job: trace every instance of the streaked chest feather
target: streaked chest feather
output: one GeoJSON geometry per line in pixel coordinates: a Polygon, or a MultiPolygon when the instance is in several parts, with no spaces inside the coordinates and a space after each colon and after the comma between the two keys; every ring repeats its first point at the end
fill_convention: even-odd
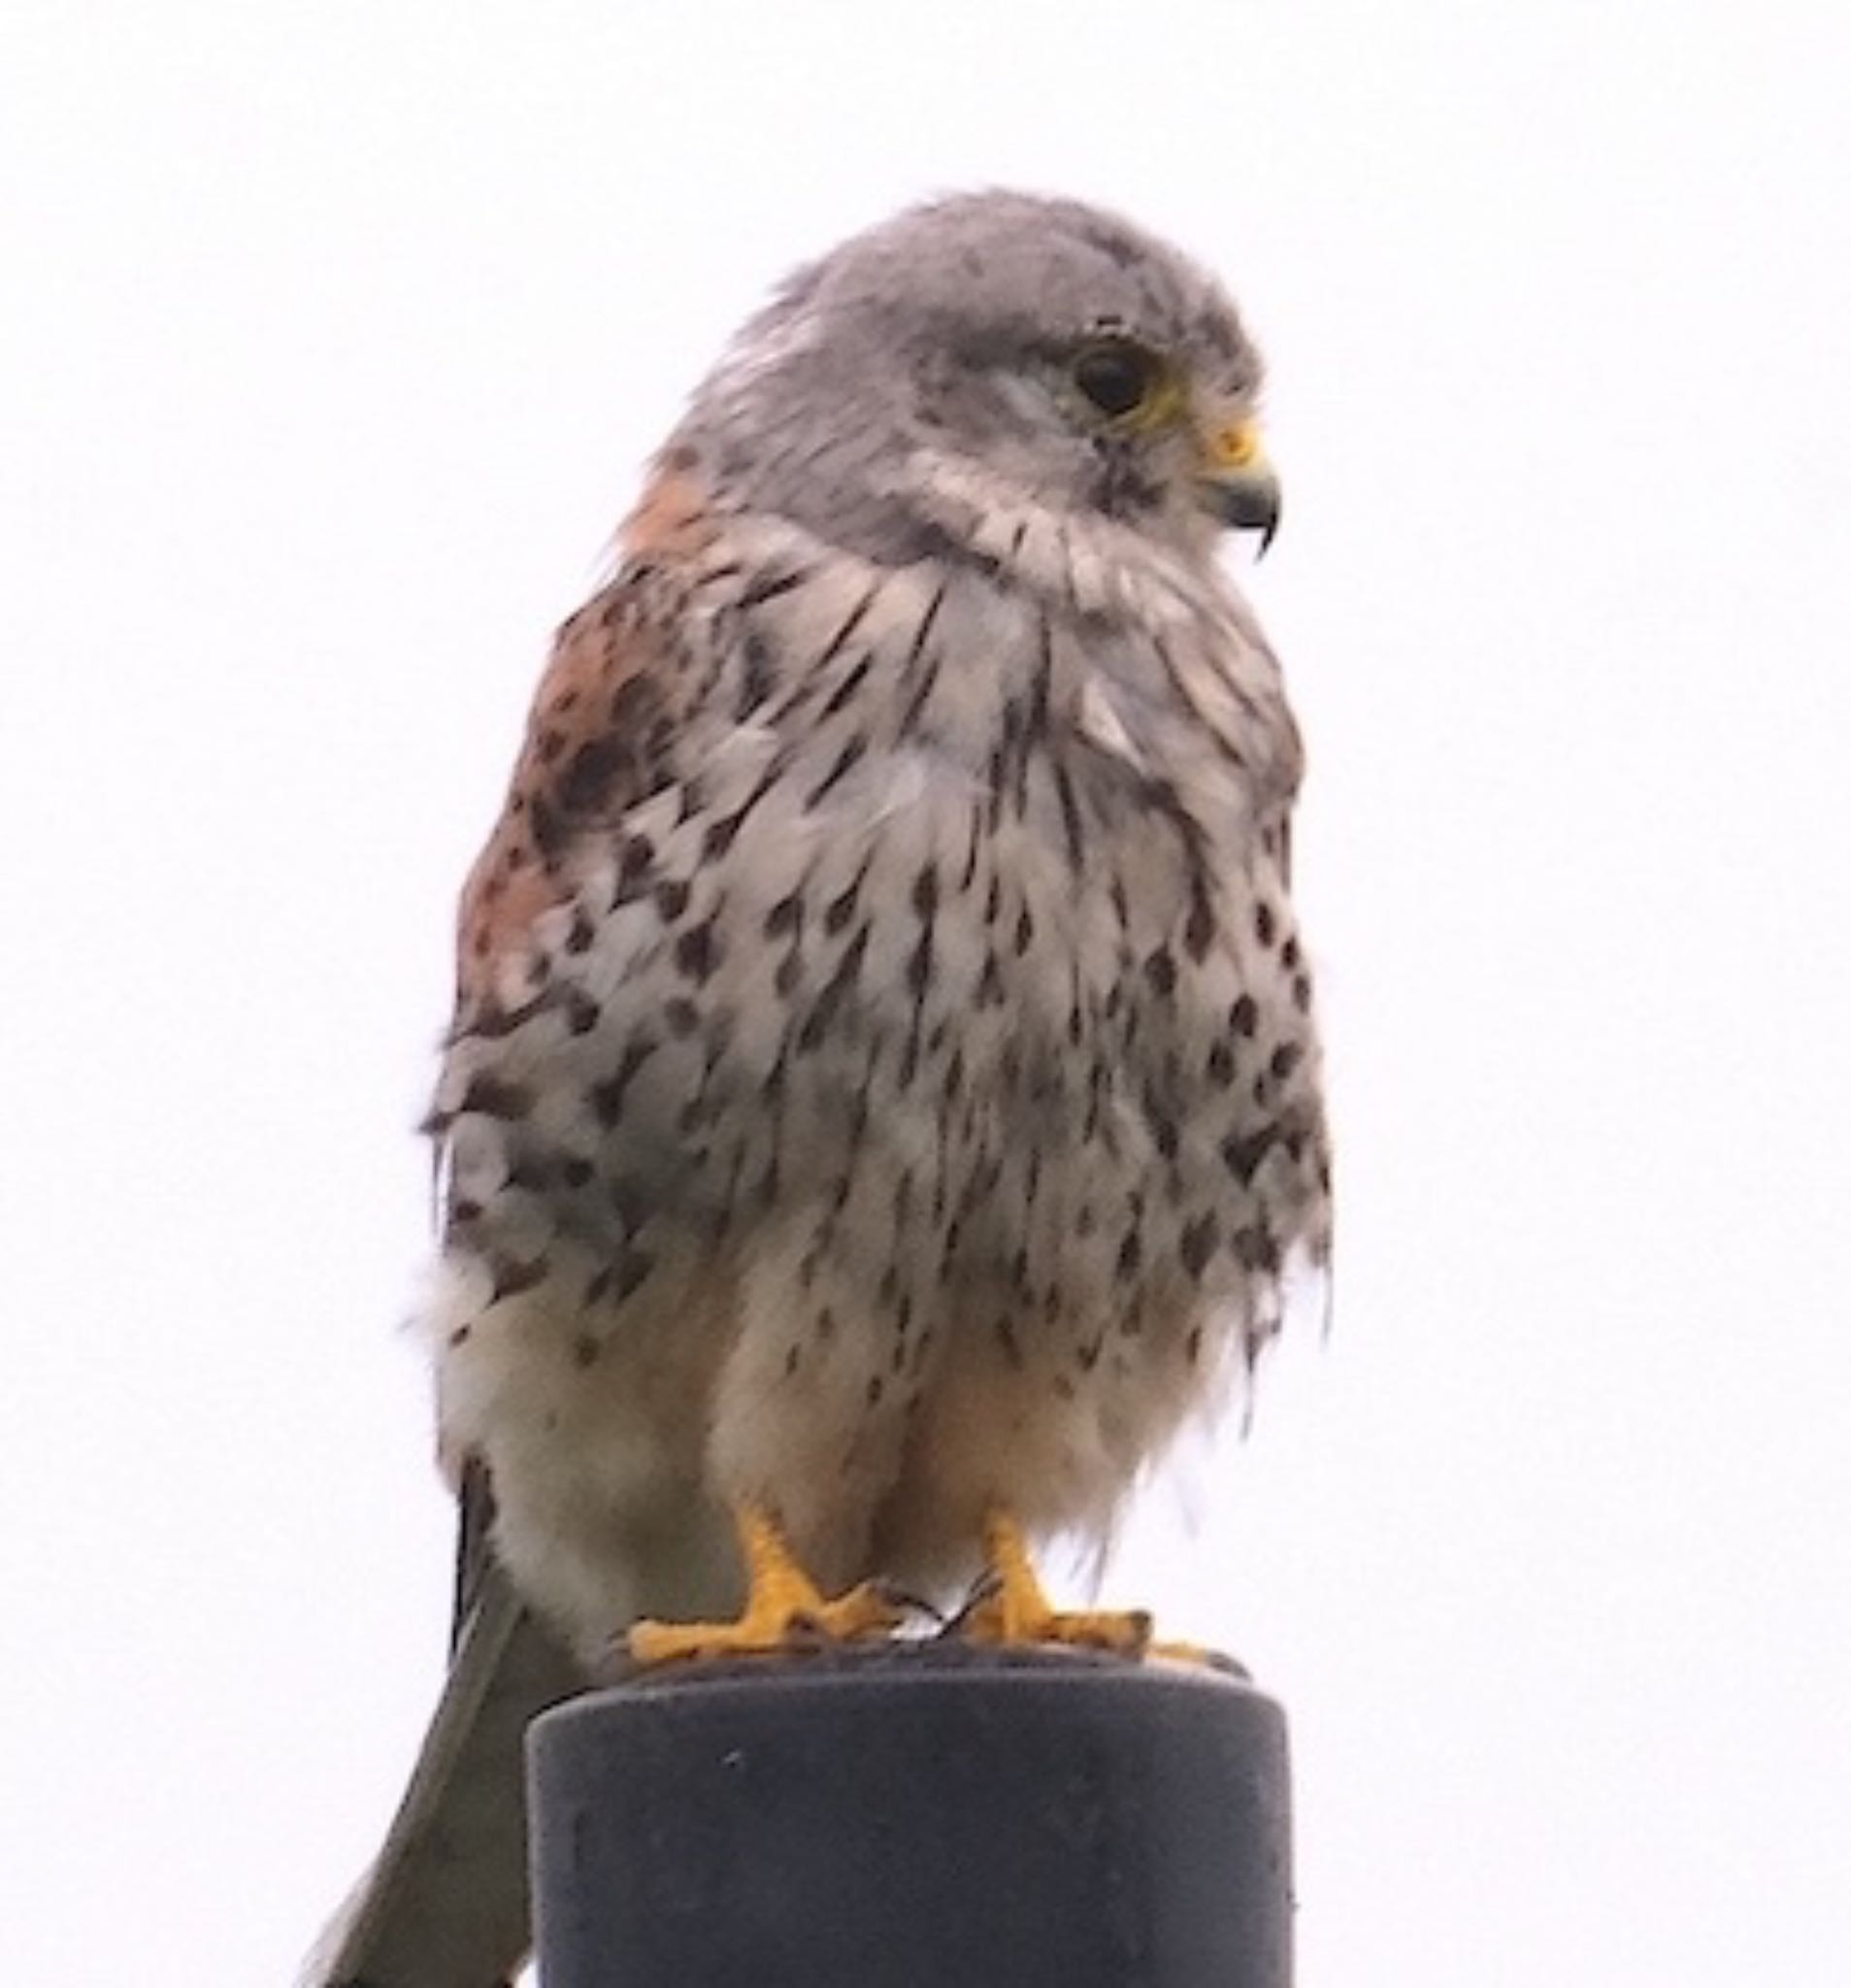
{"type": "Polygon", "coordinates": [[[566,1234],[646,1276],[646,1234],[665,1225],[727,1245],[792,1203],[822,1205],[832,1247],[863,1234],[876,1256],[909,1232],[970,1277],[1034,1285],[1055,1257],[1090,1257],[1136,1299],[1157,1271],[1213,1288],[1272,1276],[1290,1247],[1322,1248],[1324,1158],[1308,980],[1286,903],[1282,842],[1299,751],[1269,654],[1215,602],[1158,592],[1143,631],[966,573],[807,574],[799,555],[677,587],[683,637],[658,699],[673,715],[655,789],[577,844],[557,897],[499,967],[497,998],[463,1014],[438,1102],[457,1197],[516,1262],[525,1231],[566,1234]]]}

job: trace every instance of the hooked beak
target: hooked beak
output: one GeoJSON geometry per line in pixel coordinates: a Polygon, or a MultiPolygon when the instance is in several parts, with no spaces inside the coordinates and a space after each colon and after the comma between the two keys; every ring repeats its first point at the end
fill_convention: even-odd
{"type": "Polygon", "coordinates": [[[1281,510],[1280,482],[1261,445],[1256,426],[1250,419],[1207,425],[1201,436],[1202,464],[1196,487],[1203,506],[1225,527],[1261,532],[1259,554],[1263,555],[1277,532],[1281,510]]]}

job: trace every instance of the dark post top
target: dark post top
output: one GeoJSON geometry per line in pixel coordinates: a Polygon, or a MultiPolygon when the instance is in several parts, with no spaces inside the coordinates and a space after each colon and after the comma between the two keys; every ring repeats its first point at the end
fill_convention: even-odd
{"type": "Polygon", "coordinates": [[[529,1744],[538,1945],[544,1988],[1290,1988],[1289,1773],[1279,1706],[1230,1673],[1157,1660],[1140,1666],[1068,1651],[984,1651],[945,1641],[664,1671],[565,1704],[535,1723],[529,1744]]]}

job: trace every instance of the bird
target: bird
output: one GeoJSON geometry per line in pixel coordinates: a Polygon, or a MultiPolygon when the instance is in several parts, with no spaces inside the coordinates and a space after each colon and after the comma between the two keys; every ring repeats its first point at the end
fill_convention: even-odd
{"type": "Polygon", "coordinates": [[[440,1457],[461,1507],[457,1639],[444,1702],[386,1848],[311,1975],[344,1988],[494,1988],[527,1944],[517,1746],[525,1719],[626,1657],[645,1665],[892,1634],[899,1596],[974,1596],[958,1629],[978,1640],[1147,1647],[1145,1617],[1052,1606],[1031,1558],[1050,1539],[1107,1542],[1127,1497],[1187,1425],[1243,1392],[1302,1276],[1322,1277],[1331,1250],[1331,1169],[1311,968],[1292,911],[1290,828],[1305,757],[1276,659],[1220,552],[1230,531],[1273,535],[1281,488],[1261,438],[1262,359],[1226,289],[1184,252],[1114,213],[1074,199],[998,188],[926,200],[868,228],[791,275],[727,347],[650,466],[603,584],[557,633],[500,815],[461,892],[455,1003],[428,1125],[442,1170],[441,1235],[419,1316],[434,1366],[440,1457]]]}

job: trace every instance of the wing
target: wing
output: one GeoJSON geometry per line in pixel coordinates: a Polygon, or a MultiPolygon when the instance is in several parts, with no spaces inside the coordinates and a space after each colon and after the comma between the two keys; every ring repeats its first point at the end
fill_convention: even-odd
{"type": "MultiPolygon", "coordinates": [[[[685,601],[684,563],[707,549],[716,535],[698,488],[674,473],[658,474],[617,537],[621,563],[613,580],[560,628],[534,699],[525,737],[498,820],[464,884],[458,911],[455,1007],[448,1038],[451,1046],[503,1032],[547,994],[535,934],[542,921],[573,901],[586,864],[609,858],[626,812],[680,777],[676,757],[687,677],[675,634],[685,601]]],[[[454,1634],[459,1637],[487,1564],[495,1507],[486,1472],[470,1456],[446,1454],[441,1461],[457,1488],[459,1510],[454,1634]]],[[[430,1131],[442,1146],[452,1114],[439,1110],[426,1122],[430,1131]]],[[[440,1216],[446,1244],[457,1213],[446,1189],[440,1216]]]]}
{"type": "MultiPolygon", "coordinates": [[[[536,969],[531,937],[539,920],[571,899],[578,864],[587,849],[609,836],[624,810],[669,779],[666,745],[673,731],[657,664],[661,645],[644,633],[644,603],[634,584],[621,576],[561,628],[539,690],[500,818],[466,880],[458,914],[456,1004],[450,1042],[501,1028],[531,998],[536,969]]],[[[457,1489],[458,1516],[453,1643],[460,1640],[489,1566],[495,1501],[485,1469],[474,1457],[446,1455],[443,1461],[457,1489]]],[[[456,1212],[447,1189],[441,1215],[446,1242],[456,1212]]],[[[426,1126],[441,1142],[447,1126],[436,1113],[426,1126]]]]}
{"type": "MultiPolygon", "coordinates": [[[[588,1684],[584,1669],[526,1607],[494,1559],[494,1491],[480,1460],[466,1454],[443,1458],[459,1499],[452,1652],[443,1696],[381,1853],[319,1945],[303,1979],[313,1988],[498,1988],[512,1977],[530,1941],[521,1750],[531,1718],[588,1684]]],[[[698,504],[689,488],[659,479],[619,540],[627,556],[615,579],[559,630],[498,823],[470,874],[460,901],[453,1044],[505,1027],[531,994],[538,922],[570,901],[584,862],[607,854],[624,812],[673,779],[678,674],[671,636],[678,603],[651,562],[662,551],[703,544],[698,504]]],[[[440,1215],[446,1239],[458,1211],[446,1187],[440,1215]]],[[[448,1120],[441,1110],[426,1125],[443,1146],[448,1120]]]]}
{"type": "Polygon", "coordinates": [[[608,835],[624,812],[678,778],[673,759],[686,684],[674,632],[685,603],[685,584],[676,574],[718,537],[696,485],[673,473],[657,476],[617,538],[622,562],[614,580],[561,627],[539,688],[500,818],[464,885],[458,919],[458,1035],[474,1006],[501,998],[523,962],[536,921],[568,900],[581,861],[608,848],[608,835]]]}

